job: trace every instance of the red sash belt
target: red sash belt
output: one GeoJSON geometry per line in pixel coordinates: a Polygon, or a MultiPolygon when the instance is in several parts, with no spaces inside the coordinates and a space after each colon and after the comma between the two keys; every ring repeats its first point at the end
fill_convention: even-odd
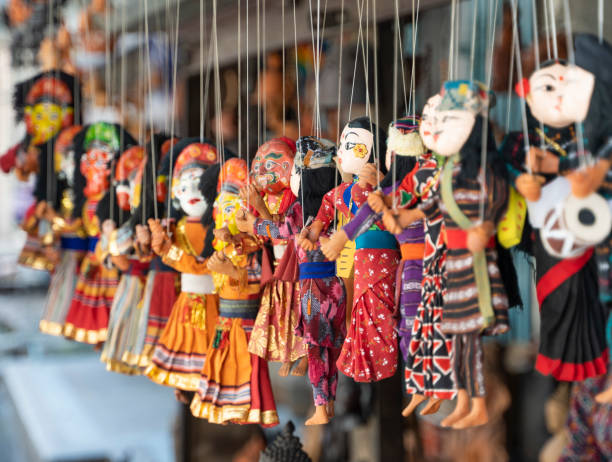
{"type": "Polygon", "coordinates": [[[540,279],[537,283],[536,290],[540,309],[544,300],[566,280],[581,269],[586,264],[593,254],[593,248],[589,248],[583,255],[577,257],[562,260],[547,271],[540,279]]]}
{"type": "MultiPolygon", "coordinates": [[[[467,249],[467,239],[468,231],[460,229],[450,229],[446,228],[447,247],[450,249],[467,249]]],[[[495,248],[495,236],[491,236],[489,241],[485,247],[489,249],[495,248]]]]}

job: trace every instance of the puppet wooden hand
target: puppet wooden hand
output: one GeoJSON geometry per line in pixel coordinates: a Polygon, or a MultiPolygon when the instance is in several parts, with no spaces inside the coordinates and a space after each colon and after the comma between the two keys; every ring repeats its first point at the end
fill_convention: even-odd
{"type": "Polygon", "coordinates": [[[228,243],[232,243],[233,241],[233,237],[231,233],[227,227],[216,229],[213,232],[216,239],[228,243]]]}
{"type": "Polygon", "coordinates": [[[328,240],[322,243],[321,249],[326,258],[330,261],[334,261],[338,259],[347,241],[349,240],[346,232],[341,229],[333,234],[328,240]]]}
{"type": "Polygon", "coordinates": [[[584,198],[597,190],[603,182],[610,167],[610,162],[605,159],[600,159],[594,166],[590,166],[585,168],[573,171],[566,175],[566,178],[570,181],[572,193],[576,198],[584,198]]]}
{"type": "Polygon", "coordinates": [[[539,200],[541,193],[541,187],[545,180],[542,176],[536,175],[522,174],[517,177],[516,182],[516,188],[521,195],[527,200],[533,202],[539,200]]]}
{"type": "Polygon", "coordinates": [[[307,228],[303,228],[297,237],[297,242],[300,247],[306,251],[311,251],[316,248],[316,244],[309,239],[310,230],[307,228]]]}
{"type": "Polygon", "coordinates": [[[267,219],[271,217],[268,209],[257,187],[254,183],[250,184],[242,187],[239,193],[241,198],[245,204],[249,204],[263,217],[267,219]]]}
{"type": "Polygon", "coordinates": [[[250,212],[243,209],[238,212],[235,219],[238,230],[245,233],[253,233],[254,224],[256,219],[254,215],[250,212]]]}
{"type": "Polygon", "coordinates": [[[396,214],[395,214],[389,209],[384,209],[382,216],[382,220],[383,224],[388,231],[393,234],[399,234],[402,232],[402,228],[399,224],[396,218],[396,214]]]}
{"type": "Polygon", "coordinates": [[[161,225],[159,220],[149,219],[148,221],[149,227],[151,231],[151,246],[154,252],[160,256],[164,256],[171,245],[171,242],[164,229],[161,225]]]}
{"type": "Polygon", "coordinates": [[[217,251],[208,259],[207,264],[207,268],[211,271],[218,273],[227,275],[234,279],[239,279],[239,275],[237,270],[233,264],[230,260],[226,258],[222,251],[217,251]]]}
{"type": "Polygon", "coordinates": [[[358,177],[358,183],[361,188],[365,188],[369,186],[374,187],[378,186],[378,180],[383,177],[376,167],[373,163],[368,163],[361,168],[358,177]]]}
{"type": "Polygon", "coordinates": [[[41,201],[37,203],[37,204],[34,211],[34,216],[39,219],[41,219],[45,213],[47,208],[47,202],[45,201],[41,201]]]}
{"type": "Polygon", "coordinates": [[[110,219],[107,219],[103,222],[102,227],[102,233],[107,236],[109,236],[116,228],[114,221],[110,219]]]}
{"type": "Polygon", "coordinates": [[[371,209],[376,213],[381,213],[388,207],[387,203],[389,199],[386,195],[385,197],[381,191],[374,191],[368,195],[367,202],[371,209]]]}
{"type": "Polygon", "coordinates": [[[494,225],[490,222],[485,222],[480,225],[475,226],[467,231],[467,242],[466,244],[469,251],[473,254],[484,250],[486,247],[494,231],[494,225]]]}

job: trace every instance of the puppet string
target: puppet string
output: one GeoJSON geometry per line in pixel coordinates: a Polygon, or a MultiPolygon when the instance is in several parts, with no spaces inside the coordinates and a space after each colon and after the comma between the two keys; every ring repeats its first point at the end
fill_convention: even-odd
{"type": "MultiPolygon", "coordinates": [[[[238,152],[239,158],[243,159],[242,144],[242,102],[241,85],[242,81],[241,68],[242,53],[241,46],[241,1],[237,0],[237,8],[238,12],[237,17],[237,89],[236,87],[237,95],[237,104],[238,152]]],[[[283,105],[284,103],[284,48],[283,50],[283,105]]],[[[283,15],[283,48],[284,46],[284,13],[283,15]]],[[[284,116],[283,118],[283,134],[284,132],[284,116]]],[[[283,12],[284,10],[284,0],[283,2],[283,12]]]]}
{"type": "MultiPolygon", "coordinates": [[[[379,126],[379,106],[378,83],[378,68],[377,27],[377,20],[376,11],[377,9],[376,0],[372,0],[372,11],[373,33],[374,61],[374,91],[375,113],[374,112],[377,130],[379,126]]],[[[375,158],[376,162],[376,184],[380,185],[380,140],[377,132],[375,138],[376,143],[375,144],[376,154],[375,158]]]]}
{"type": "Polygon", "coordinates": [[[411,81],[411,92],[410,97],[412,101],[412,113],[413,117],[416,116],[416,45],[418,33],[418,25],[420,6],[420,0],[417,1],[416,12],[416,16],[414,13],[414,0],[413,1],[413,21],[412,44],[412,58],[411,81]]]}
{"type": "Polygon", "coordinates": [[[354,91],[356,76],[357,63],[359,55],[360,47],[360,41],[362,37],[363,33],[362,26],[362,19],[363,7],[366,0],[361,0],[361,7],[359,1],[360,0],[356,0],[358,13],[358,33],[354,64],[351,91],[349,106],[348,120],[351,120],[353,99],[354,91]]]}
{"type": "Polygon", "coordinates": [[[604,21],[604,1],[602,0],[598,0],[598,35],[599,43],[601,44],[603,43],[604,21]]]}
{"type": "MultiPolygon", "coordinates": [[[[535,68],[539,69],[540,65],[539,44],[538,32],[537,27],[537,13],[536,4],[535,0],[532,0],[532,7],[533,29],[533,39],[534,57],[536,65],[535,68]]],[[[540,148],[545,150],[545,142],[544,137],[540,137],[540,148]]],[[[544,133],[544,125],[542,121],[539,121],[539,124],[541,132],[544,133]]]]}
{"type": "Polygon", "coordinates": [[[556,27],[556,22],[554,10],[554,5],[553,0],[549,0],[549,9],[551,29],[552,38],[553,54],[554,59],[557,60],[559,59],[558,52],[557,36],[556,27]]]}
{"type": "Polygon", "coordinates": [[[294,33],[295,69],[296,93],[296,105],[297,109],[298,129],[298,138],[301,137],[301,126],[300,103],[299,78],[298,55],[297,28],[296,21],[296,2],[297,1],[293,0],[293,17],[294,33]]]}
{"type": "MultiPolygon", "coordinates": [[[[144,0],[145,22],[145,33],[146,53],[146,57],[148,77],[148,95],[150,102],[152,98],[152,82],[151,57],[148,17],[148,0],[144,0]]],[[[151,155],[151,164],[154,173],[156,170],[156,158],[155,143],[153,139],[153,117],[152,106],[150,103],[149,108],[149,128],[151,131],[150,141],[151,155]]],[[[158,218],[157,201],[153,200],[154,210],[154,215],[156,219],[158,218]]],[[[156,197],[156,181],[153,182],[154,197],[156,197]]]]}
{"type": "MultiPolygon", "coordinates": [[[[180,20],[180,2],[176,2],[176,24],[174,34],[173,71],[172,85],[171,124],[170,139],[174,139],[175,127],[176,99],[176,84],[178,57],[178,35],[180,20]]],[[[170,158],[170,163],[168,180],[170,193],[168,194],[167,203],[167,217],[171,218],[171,193],[173,173],[173,163],[174,149],[171,149],[169,154],[170,158]]],[[[170,224],[170,220],[167,220],[167,232],[169,232],[170,224]]]]}
{"type": "MultiPolygon", "coordinates": [[[[281,24],[282,46],[281,50],[282,54],[281,56],[282,62],[282,133],[284,137],[286,134],[286,102],[285,79],[285,68],[286,62],[285,51],[285,0],[281,0],[281,14],[282,26],[281,24]]],[[[240,72],[240,63],[238,69],[240,72]]],[[[240,56],[240,53],[237,55],[240,56]]]]}
{"type": "Polygon", "coordinates": [[[261,76],[261,48],[260,15],[260,0],[256,0],[256,35],[257,57],[257,80],[256,78],[257,86],[256,90],[257,92],[257,145],[261,146],[262,142],[261,135],[261,89],[262,85],[261,76]]]}
{"type": "MultiPolygon", "coordinates": [[[[343,47],[344,25],[344,0],[341,0],[340,21],[339,53],[338,70],[338,93],[337,104],[336,137],[336,141],[339,142],[340,132],[341,110],[342,68],[343,47]]],[[[336,170],[336,176],[337,174],[337,168],[336,170]]],[[[336,181],[337,184],[337,178],[336,181]]]]}
{"type": "Polygon", "coordinates": [[[473,16],[472,31],[470,53],[470,80],[474,80],[474,66],[475,54],[476,32],[477,19],[478,7],[478,0],[473,0],[473,16]]]}
{"type": "Polygon", "coordinates": [[[512,97],[512,90],[514,74],[515,45],[516,36],[512,35],[510,58],[508,76],[507,99],[506,117],[505,126],[505,133],[509,133],[510,125],[510,117],[513,98],[512,97]]]}

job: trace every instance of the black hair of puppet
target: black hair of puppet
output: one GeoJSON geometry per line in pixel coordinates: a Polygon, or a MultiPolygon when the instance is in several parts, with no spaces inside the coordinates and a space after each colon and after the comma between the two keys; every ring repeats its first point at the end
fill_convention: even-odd
{"type": "Polygon", "coordinates": [[[395,182],[401,182],[405,176],[413,170],[417,161],[417,156],[403,156],[395,155],[391,164],[391,168],[380,182],[380,187],[383,188],[393,186],[393,179],[395,175],[395,182]]]}
{"type": "Polygon", "coordinates": [[[334,167],[322,167],[314,169],[304,168],[301,173],[300,189],[298,195],[298,199],[302,204],[303,216],[305,220],[312,215],[313,219],[317,214],[325,194],[334,188],[336,184],[337,169],[334,167]]]}
{"type": "MultiPolygon", "coordinates": [[[[373,140],[371,154],[369,163],[376,163],[378,149],[382,154],[386,153],[386,138],[374,122],[372,122],[370,118],[366,116],[362,116],[352,120],[347,123],[348,128],[359,128],[369,130],[373,135],[373,140]]],[[[384,160],[381,156],[379,159],[379,167],[385,175],[387,172],[384,160]]]]}

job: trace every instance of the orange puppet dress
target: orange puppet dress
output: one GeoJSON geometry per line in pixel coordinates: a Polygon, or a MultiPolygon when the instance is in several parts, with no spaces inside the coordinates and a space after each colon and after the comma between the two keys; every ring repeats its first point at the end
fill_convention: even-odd
{"type": "Polygon", "coordinates": [[[251,237],[244,237],[239,249],[231,244],[223,250],[240,273],[240,281],[225,275],[216,275],[220,281],[220,296],[219,315],[214,336],[212,337],[207,359],[201,374],[200,384],[191,404],[191,411],[194,416],[207,419],[211,423],[259,424],[263,426],[276,426],[279,422],[271,386],[267,362],[258,356],[248,352],[248,344],[259,307],[260,283],[262,269],[256,253],[259,246],[251,237]]]}
{"type": "Polygon", "coordinates": [[[114,298],[119,278],[119,271],[114,267],[107,267],[104,263],[104,254],[99,237],[98,219],[95,215],[96,207],[100,198],[88,199],[83,207],[83,224],[88,236],[88,251],[82,261],[74,296],[64,325],[64,337],[84,343],[97,344],[106,341],[109,314],[114,298]]]}
{"type": "Polygon", "coordinates": [[[172,244],[162,257],[163,263],[173,268],[181,273],[181,292],[177,299],[145,373],[151,380],[159,384],[173,387],[186,391],[193,391],[197,390],[212,334],[214,333],[218,314],[218,297],[214,292],[214,286],[212,276],[206,265],[206,260],[199,257],[204,247],[204,242],[207,230],[199,221],[194,221],[184,218],[177,225],[172,244]]]}

